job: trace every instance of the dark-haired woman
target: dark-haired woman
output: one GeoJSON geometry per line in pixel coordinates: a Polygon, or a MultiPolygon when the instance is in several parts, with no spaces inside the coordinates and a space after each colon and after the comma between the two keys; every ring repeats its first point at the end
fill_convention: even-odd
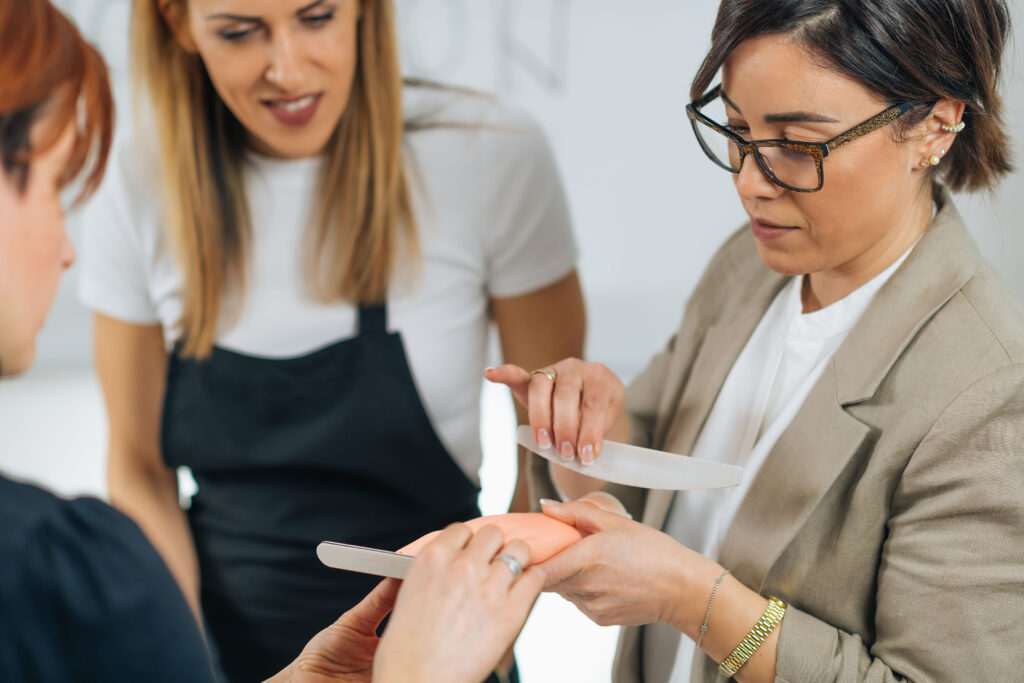
{"type": "MultiPolygon", "coordinates": [[[[615,670],[617,681],[745,681],[1019,681],[1024,659],[1024,317],[970,237],[948,191],[989,189],[1010,169],[998,87],[1002,54],[1009,34],[1008,8],[1002,0],[724,0],[719,11],[710,52],[694,81],[689,116],[704,153],[731,175],[750,220],[716,255],[690,299],[679,332],[628,390],[603,366],[566,359],[539,375],[509,365],[488,373],[492,380],[507,383],[529,410],[536,439],[586,463],[599,456],[604,437],[743,466],[742,485],[720,492],[617,491],[647,526],[578,503],[544,504],[545,511],[592,534],[547,563],[548,588],[564,595],[600,624],[624,624],[615,670]]],[[[601,485],[556,468],[555,480],[569,498],[601,485]]]]}

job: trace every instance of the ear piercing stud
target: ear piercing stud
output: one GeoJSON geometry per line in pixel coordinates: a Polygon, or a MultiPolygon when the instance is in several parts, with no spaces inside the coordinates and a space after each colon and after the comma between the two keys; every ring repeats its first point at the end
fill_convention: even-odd
{"type": "Polygon", "coordinates": [[[921,167],[936,166],[940,164],[942,159],[939,155],[933,155],[930,157],[923,158],[920,164],[921,167]]]}

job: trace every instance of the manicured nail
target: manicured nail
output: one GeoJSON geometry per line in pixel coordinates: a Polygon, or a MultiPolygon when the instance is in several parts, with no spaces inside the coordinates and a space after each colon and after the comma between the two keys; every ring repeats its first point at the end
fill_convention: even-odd
{"type": "Polygon", "coordinates": [[[575,455],[574,449],[572,443],[565,440],[561,445],[560,453],[563,459],[567,461],[573,459],[575,455]]]}
{"type": "Polygon", "coordinates": [[[485,368],[485,372],[496,370],[496,367],[492,366],[490,366],[485,368]]]}
{"type": "Polygon", "coordinates": [[[541,507],[549,507],[561,505],[560,501],[549,499],[543,498],[539,500],[541,507]]]}
{"type": "Polygon", "coordinates": [[[537,442],[540,447],[544,449],[551,448],[552,446],[552,442],[549,433],[546,429],[539,429],[537,436],[537,442]]]}
{"type": "Polygon", "coordinates": [[[592,445],[589,444],[584,446],[581,452],[581,461],[584,465],[588,465],[592,463],[594,459],[594,449],[592,445]]]}

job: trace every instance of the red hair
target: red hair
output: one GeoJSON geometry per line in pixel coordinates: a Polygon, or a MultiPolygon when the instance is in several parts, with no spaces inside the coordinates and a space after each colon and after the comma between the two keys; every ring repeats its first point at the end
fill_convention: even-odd
{"type": "Polygon", "coordinates": [[[101,183],[112,139],[114,108],[106,66],[97,50],[87,43],[73,23],[47,0],[0,0],[0,156],[4,167],[21,175],[24,182],[32,158],[51,149],[70,126],[74,128],[75,137],[71,152],[61,178],[62,188],[82,175],[82,186],[79,201],[91,194],[101,183]],[[38,121],[45,124],[42,136],[33,141],[29,139],[29,131],[38,121]]]}

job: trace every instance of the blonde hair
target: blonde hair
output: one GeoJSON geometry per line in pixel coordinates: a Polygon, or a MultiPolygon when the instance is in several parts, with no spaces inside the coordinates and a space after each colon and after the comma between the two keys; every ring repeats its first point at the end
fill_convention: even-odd
{"type": "MultiPolygon", "coordinates": [[[[183,313],[180,321],[181,353],[202,359],[212,351],[226,294],[243,294],[251,231],[242,168],[245,157],[245,131],[215,91],[200,57],[181,48],[157,7],[158,0],[135,0],[132,19],[132,44],[137,92],[148,95],[147,119],[154,124],[164,182],[163,215],[170,242],[183,272],[183,313]]],[[[418,243],[402,149],[403,133],[402,83],[391,0],[362,0],[362,13],[358,29],[357,66],[348,105],[325,149],[318,197],[322,197],[307,245],[308,290],[318,301],[383,302],[401,252],[418,254],[418,243]]]]}

